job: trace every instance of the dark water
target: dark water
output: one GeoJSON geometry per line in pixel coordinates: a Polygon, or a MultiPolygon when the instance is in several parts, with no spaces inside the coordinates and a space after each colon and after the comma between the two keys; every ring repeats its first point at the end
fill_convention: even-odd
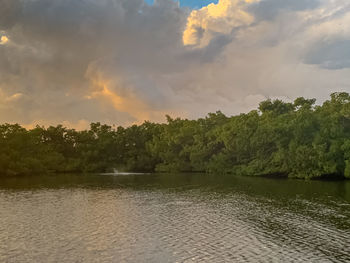
{"type": "Polygon", "coordinates": [[[350,262],[350,181],[334,182],[283,180],[260,178],[217,176],[197,174],[183,175],[127,175],[123,176],[97,175],[65,175],[40,177],[0,179],[0,262],[215,262],[350,262]]]}

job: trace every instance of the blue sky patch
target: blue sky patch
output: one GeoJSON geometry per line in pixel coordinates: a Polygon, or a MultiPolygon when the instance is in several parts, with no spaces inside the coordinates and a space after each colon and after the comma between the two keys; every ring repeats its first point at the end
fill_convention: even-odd
{"type": "MultiPolygon", "coordinates": [[[[179,0],[180,4],[180,6],[184,6],[189,7],[194,9],[198,9],[204,6],[206,6],[211,3],[216,3],[219,1],[217,0],[179,0]]],[[[150,3],[148,4],[153,4],[154,0],[145,0],[145,2],[150,3]]]]}

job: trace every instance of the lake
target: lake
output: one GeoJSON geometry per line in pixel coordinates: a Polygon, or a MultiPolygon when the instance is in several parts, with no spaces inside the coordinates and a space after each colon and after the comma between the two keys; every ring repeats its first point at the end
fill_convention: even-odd
{"type": "Polygon", "coordinates": [[[196,174],[95,175],[71,175],[37,176],[0,179],[0,262],[202,262],[350,262],[350,181],[311,181],[196,174]]]}

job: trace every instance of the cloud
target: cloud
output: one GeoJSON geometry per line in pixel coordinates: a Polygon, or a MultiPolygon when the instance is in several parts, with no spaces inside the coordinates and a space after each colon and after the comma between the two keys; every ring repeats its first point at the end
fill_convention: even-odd
{"type": "Polygon", "coordinates": [[[297,12],[308,10],[314,10],[321,6],[321,0],[282,0],[284,1],[278,0],[262,0],[256,2],[248,7],[248,11],[253,14],[257,21],[268,20],[272,20],[284,13],[297,12]]]}
{"type": "Polygon", "coordinates": [[[21,11],[21,5],[20,0],[1,0],[0,3],[1,3],[0,16],[0,24],[3,30],[5,30],[13,26],[20,15],[21,11]]]}
{"type": "Polygon", "coordinates": [[[88,71],[89,78],[94,88],[90,95],[86,96],[87,99],[95,99],[104,100],[107,102],[112,104],[117,111],[129,114],[133,118],[140,121],[147,120],[162,121],[167,112],[155,109],[149,104],[139,98],[133,91],[133,87],[130,87],[126,84],[124,84],[114,78],[110,78],[103,75],[103,72],[98,73],[92,70],[92,72],[88,71]],[[122,88],[121,90],[120,85],[122,88]]]}
{"type": "Polygon", "coordinates": [[[253,0],[220,0],[217,4],[212,3],[207,6],[200,9],[192,11],[187,20],[186,28],[183,34],[183,41],[184,45],[189,45],[202,47],[207,45],[215,35],[224,34],[228,34],[235,29],[240,27],[249,25],[254,21],[254,17],[245,10],[249,3],[256,2],[253,0]]]}
{"type": "Polygon", "coordinates": [[[350,68],[350,38],[348,39],[342,39],[327,41],[322,42],[308,53],[304,61],[309,64],[315,64],[327,69],[337,69],[350,68]]]}
{"type": "Polygon", "coordinates": [[[165,102],[160,108],[156,102],[161,96],[152,82],[153,75],[166,73],[179,67],[164,60],[164,55],[175,61],[176,54],[171,50],[178,50],[182,45],[179,37],[182,33],[181,22],[185,20],[186,13],[171,1],[161,1],[150,7],[139,0],[121,1],[96,1],[88,0],[78,1],[63,1],[33,0],[35,1],[17,2],[6,1],[5,5],[10,17],[16,15],[16,20],[4,20],[0,25],[0,30],[6,29],[6,33],[11,35],[13,45],[0,49],[0,76],[2,93],[7,97],[14,93],[20,93],[26,95],[26,102],[21,102],[16,111],[8,103],[2,102],[9,113],[3,115],[2,121],[11,121],[27,123],[48,118],[59,121],[99,120],[121,124],[129,124],[142,121],[147,118],[159,120],[163,119],[167,109],[172,113],[172,108],[168,109],[165,102]],[[101,82],[112,83],[107,87],[101,89],[101,82]],[[29,112],[25,117],[21,115],[22,109],[29,112]],[[116,107],[117,95],[122,102],[116,107]],[[97,73],[105,78],[96,80],[97,73]],[[138,112],[134,109],[138,107],[138,112]]]}
{"type": "Polygon", "coordinates": [[[18,122],[26,125],[63,123],[79,128],[85,127],[89,121],[99,121],[111,124],[128,125],[148,119],[154,121],[165,121],[165,114],[184,117],[196,118],[212,111],[221,110],[228,115],[248,111],[257,106],[259,101],[268,97],[277,97],[291,100],[299,96],[315,97],[322,101],[333,91],[350,91],[350,68],[348,46],[350,42],[349,18],[350,10],[348,0],[298,0],[292,1],[262,0],[258,1],[230,0],[221,0],[216,4],[211,4],[198,10],[189,10],[170,0],[158,0],[152,5],[145,4],[142,0],[68,0],[62,1],[40,0],[0,0],[0,91],[0,122],[18,122]]]}
{"type": "Polygon", "coordinates": [[[349,26],[350,20],[350,4],[346,3],[340,8],[336,6],[324,14],[324,18],[319,23],[315,24],[306,31],[311,37],[310,44],[306,49],[304,59],[304,63],[316,65],[322,68],[334,70],[339,69],[350,68],[350,30],[349,26]]]}

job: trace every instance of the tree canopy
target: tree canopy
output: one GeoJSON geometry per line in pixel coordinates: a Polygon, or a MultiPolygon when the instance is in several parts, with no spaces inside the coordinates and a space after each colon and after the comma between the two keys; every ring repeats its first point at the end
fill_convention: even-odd
{"type": "Polygon", "coordinates": [[[220,112],[210,113],[204,118],[193,120],[167,117],[167,124],[161,124],[146,122],[126,128],[120,126],[116,128],[99,123],[91,123],[89,130],[80,131],[66,128],[61,125],[46,128],[38,126],[28,130],[17,124],[0,124],[0,175],[26,175],[36,173],[59,172],[103,172],[115,168],[127,171],[191,172],[228,173],[253,176],[266,175],[301,178],[341,177],[350,178],[350,95],[344,91],[331,94],[330,99],[317,107],[315,99],[298,98],[292,103],[279,100],[267,100],[260,103],[258,109],[245,114],[229,117],[220,112]]]}

